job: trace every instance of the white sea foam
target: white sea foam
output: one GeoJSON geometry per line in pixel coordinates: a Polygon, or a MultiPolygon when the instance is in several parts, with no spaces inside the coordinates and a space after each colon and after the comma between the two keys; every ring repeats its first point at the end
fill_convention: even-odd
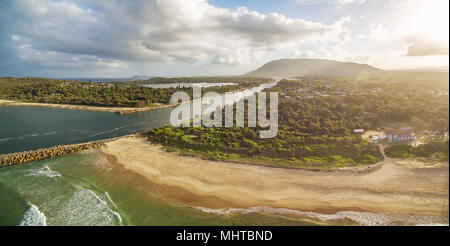
{"type": "Polygon", "coordinates": [[[128,127],[130,125],[126,125],[119,127],[115,128],[105,131],[101,131],[91,135],[88,137],[92,137],[96,136],[101,135],[112,132],[128,127]]]}
{"type": "Polygon", "coordinates": [[[37,133],[26,135],[25,136],[25,137],[29,137],[44,136],[51,135],[57,133],[56,131],[52,131],[50,132],[41,133],[37,133]]]}
{"type": "Polygon", "coordinates": [[[44,213],[41,212],[38,207],[32,204],[25,213],[24,213],[22,222],[19,224],[22,226],[46,226],[47,224],[47,219],[44,213]]]}
{"type": "Polygon", "coordinates": [[[70,225],[96,225],[101,226],[107,225],[122,224],[122,219],[120,214],[110,208],[105,200],[103,200],[92,191],[84,188],[78,188],[70,199],[66,203],[59,207],[55,214],[53,219],[59,224],[70,225]]]}
{"type": "Polygon", "coordinates": [[[52,170],[47,166],[43,166],[43,167],[37,169],[33,169],[26,175],[29,176],[45,177],[52,178],[56,178],[61,176],[61,174],[57,172],[52,170]]]}
{"type": "Polygon", "coordinates": [[[116,204],[115,204],[109,195],[108,192],[105,192],[105,195],[106,197],[115,208],[117,208],[116,204]]]}
{"type": "Polygon", "coordinates": [[[96,151],[93,149],[87,149],[80,151],[77,153],[81,154],[86,155],[94,153],[96,151]]]}
{"type": "Polygon", "coordinates": [[[381,213],[365,212],[345,211],[341,211],[334,214],[323,214],[312,212],[306,212],[282,208],[272,208],[262,206],[264,207],[237,208],[217,209],[213,209],[201,207],[192,207],[207,213],[212,213],[222,215],[238,214],[259,213],[271,214],[290,215],[301,217],[317,219],[323,221],[339,220],[348,219],[356,222],[359,224],[367,226],[392,225],[400,224],[413,225],[448,225],[449,223],[448,218],[442,216],[426,215],[418,215],[395,213],[381,213]]]}
{"type": "Polygon", "coordinates": [[[113,166],[107,159],[106,156],[102,155],[98,155],[94,163],[94,164],[100,168],[105,172],[110,172],[108,171],[112,170],[113,166]]]}
{"type": "Polygon", "coordinates": [[[0,139],[0,142],[5,141],[12,139],[13,138],[2,138],[4,139],[0,139]]]}

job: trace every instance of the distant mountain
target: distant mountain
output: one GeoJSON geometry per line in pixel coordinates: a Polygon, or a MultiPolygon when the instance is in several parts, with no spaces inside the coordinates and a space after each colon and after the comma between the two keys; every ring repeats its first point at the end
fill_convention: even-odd
{"type": "Polygon", "coordinates": [[[127,80],[133,81],[138,80],[147,80],[153,78],[154,76],[138,75],[136,75],[132,77],[127,80]]]}
{"type": "Polygon", "coordinates": [[[126,78],[101,78],[97,77],[91,78],[61,78],[59,79],[67,80],[83,82],[123,82],[134,81],[147,80],[153,78],[154,76],[135,75],[135,76],[130,77],[126,78]]]}
{"type": "Polygon", "coordinates": [[[360,64],[348,62],[341,62],[332,60],[316,59],[281,59],[268,62],[256,70],[247,74],[247,76],[258,77],[278,77],[289,78],[307,76],[369,76],[383,72],[384,71],[365,64],[360,64]]]}

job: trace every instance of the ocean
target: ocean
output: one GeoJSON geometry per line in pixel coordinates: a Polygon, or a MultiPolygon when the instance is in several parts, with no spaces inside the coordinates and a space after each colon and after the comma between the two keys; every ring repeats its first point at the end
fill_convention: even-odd
{"type": "Polygon", "coordinates": [[[307,225],[315,223],[259,213],[241,213],[230,215],[214,212],[204,211],[200,208],[194,208],[168,202],[164,195],[159,192],[157,187],[149,183],[141,176],[110,164],[103,155],[95,151],[86,151],[60,157],[17,166],[13,166],[0,169],[0,225],[109,225],[113,226],[126,225],[272,225],[307,225]]]}

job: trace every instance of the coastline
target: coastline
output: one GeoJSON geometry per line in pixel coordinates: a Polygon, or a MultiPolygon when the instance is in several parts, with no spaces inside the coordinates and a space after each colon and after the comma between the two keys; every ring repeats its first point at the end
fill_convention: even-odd
{"type": "Polygon", "coordinates": [[[103,144],[123,138],[130,137],[135,137],[139,135],[139,133],[135,133],[119,137],[112,138],[72,144],[53,146],[45,148],[30,150],[19,152],[8,153],[4,154],[0,154],[0,168],[10,166],[18,165],[30,162],[53,158],[67,154],[92,149],[97,149],[103,144]]]}
{"type": "Polygon", "coordinates": [[[448,163],[444,168],[423,170],[412,170],[396,165],[388,160],[381,166],[370,172],[357,172],[353,170],[319,171],[299,170],[205,160],[193,157],[186,157],[167,152],[160,146],[149,143],[143,136],[131,136],[107,142],[99,148],[112,164],[141,175],[149,182],[157,186],[168,200],[195,207],[203,207],[211,209],[246,208],[259,206],[325,213],[334,213],[340,211],[353,211],[436,215],[448,217],[448,163]]]}
{"type": "MultiPolygon", "coordinates": [[[[15,106],[36,106],[56,108],[74,109],[95,111],[106,112],[110,112],[122,115],[123,114],[130,114],[152,110],[167,108],[178,106],[180,104],[161,104],[153,106],[139,108],[131,107],[112,107],[96,106],[84,105],[64,104],[46,103],[24,102],[9,100],[0,99],[0,106],[6,106],[10,105],[15,106]]],[[[234,90],[228,92],[231,93],[238,92],[240,91],[244,91],[252,88],[242,88],[234,90]]],[[[192,103],[200,99],[190,100],[190,103],[192,103]]]]}
{"type": "Polygon", "coordinates": [[[59,108],[72,109],[87,110],[94,111],[109,112],[119,114],[130,114],[134,113],[147,111],[152,110],[173,107],[177,105],[160,105],[140,108],[126,107],[110,107],[96,106],[82,105],[62,104],[42,103],[22,102],[6,100],[0,100],[0,105],[24,106],[37,106],[44,107],[59,108]]]}

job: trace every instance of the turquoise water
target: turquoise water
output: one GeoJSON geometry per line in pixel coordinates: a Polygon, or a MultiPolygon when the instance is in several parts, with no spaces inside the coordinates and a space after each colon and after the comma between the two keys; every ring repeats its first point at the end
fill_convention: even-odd
{"type": "Polygon", "coordinates": [[[128,225],[360,225],[385,225],[448,224],[448,218],[436,216],[374,213],[345,211],[334,214],[321,214],[297,211],[279,208],[257,207],[238,209],[227,209],[219,210],[190,207],[173,202],[161,192],[158,186],[150,183],[139,174],[125,170],[119,165],[110,163],[104,155],[96,151],[91,150],[50,159],[0,169],[0,225],[107,225],[111,226],[128,225]]]}
{"type": "Polygon", "coordinates": [[[95,151],[87,151],[52,159],[11,167],[1,168],[0,173],[0,225],[260,225],[264,224],[271,225],[281,224],[288,225],[303,225],[312,223],[278,216],[265,215],[260,213],[225,215],[203,212],[198,209],[168,202],[158,189],[139,175],[122,169],[109,163],[103,155],[95,151]]]}

